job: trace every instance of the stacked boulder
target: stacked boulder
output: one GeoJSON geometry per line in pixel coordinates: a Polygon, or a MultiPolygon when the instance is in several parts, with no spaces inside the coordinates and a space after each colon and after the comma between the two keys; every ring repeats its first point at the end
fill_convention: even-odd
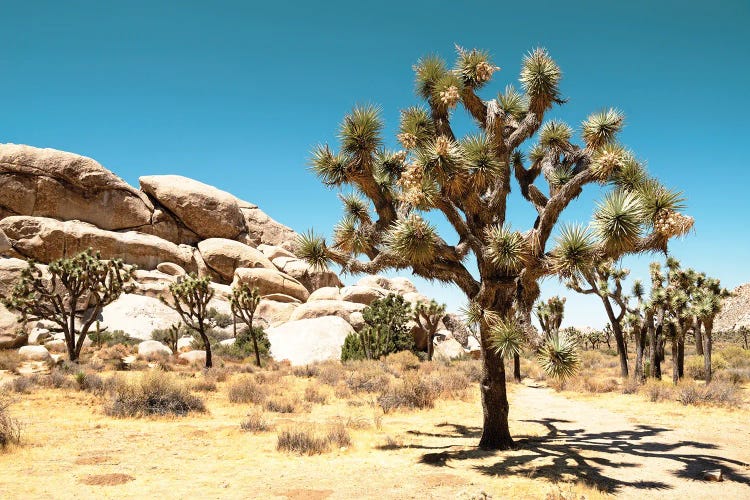
{"type": "MultiPolygon", "coordinates": [[[[348,331],[363,326],[362,310],[371,302],[390,293],[399,293],[412,304],[425,299],[408,279],[367,276],[353,286],[344,287],[336,272],[314,269],[294,254],[295,231],[272,219],[253,204],[201,182],[176,175],[141,176],[139,189],[134,188],[92,159],[63,151],[0,143],[0,188],[4,195],[0,199],[0,294],[7,295],[29,258],[43,264],[93,248],[105,259],[119,258],[135,267],[136,290],[105,308],[101,321],[112,329],[124,329],[132,336],[148,340],[153,329],[166,328],[178,320],[177,314],[160,302],[169,285],[187,273],[210,278],[215,291],[214,308],[228,314],[230,285],[244,283],[258,288],[262,297],[256,316],[261,324],[267,327],[273,354],[299,362],[334,357],[348,331]],[[284,345],[304,339],[298,350],[310,353],[297,356],[284,345]]],[[[0,305],[0,336],[16,329],[15,316],[0,305]]]]}

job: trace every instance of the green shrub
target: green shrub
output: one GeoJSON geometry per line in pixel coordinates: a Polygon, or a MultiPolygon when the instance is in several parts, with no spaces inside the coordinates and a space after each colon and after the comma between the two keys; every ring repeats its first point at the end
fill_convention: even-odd
{"type": "Polygon", "coordinates": [[[365,324],[360,331],[349,335],[345,340],[342,350],[342,361],[365,359],[378,359],[389,354],[407,350],[415,350],[414,341],[407,324],[410,318],[411,306],[401,295],[390,294],[382,299],[377,299],[362,311],[365,324]]]}
{"type": "Polygon", "coordinates": [[[101,377],[95,373],[87,373],[82,371],[77,373],[74,378],[79,390],[90,392],[97,394],[103,394],[105,389],[105,384],[101,377]]]}
{"type": "Polygon", "coordinates": [[[206,319],[214,325],[219,328],[225,328],[233,324],[233,317],[229,314],[222,313],[212,307],[208,310],[206,319]]]}
{"type": "Polygon", "coordinates": [[[130,382],[118,382],[113,388],[113,398],[105,408],[106,415],[118,417],[138,417],[152,415],[168,415],[183,416],[192,411],[205,412],[204,402],[199,398],[191,394],[185,385],[174,380],[169,374],[159,371],[152,371],[142,375],[139,380],[130,382]]]}
{"type": "MultiPolygon", "coordinates": [[[[214,348],[214,352],[223,357],[238,360],[242,360],[255,355],[252,337],[249,328],[245,327],[239,331],[234,343],[230,345],[217,344],[214,348]]],[[[254,329],[258,343],[259,352],[261,359],[269,359],[270,343],[265,332],[262,328],[255,326],[254,329]]]]}
{"type": "Polygon", "coordinates": [[[111,332],[107,331],[93,332],[89,332],[88,336],[92,341],[95,346],[101,346],[105,345],[110,347],[119,344],[126,345],[136,345],[141,342],[141,340],[133,337],[121,330],[115,330],[111,332]]]}

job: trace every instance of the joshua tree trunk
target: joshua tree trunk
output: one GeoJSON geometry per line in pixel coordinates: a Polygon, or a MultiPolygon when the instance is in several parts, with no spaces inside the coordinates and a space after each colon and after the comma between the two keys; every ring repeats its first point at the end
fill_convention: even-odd
{"type": "Polygon", "coordinates": [[[704,355],[703,341],[702,330],[702,323],[696,320],[694,330],[695,339],[696,355],[704,355]]]}
{"type": "Polygon", "coordinates": [[[677,384],[679,380],[678,354],[678,340],[675,334],[671,340],[672,367],[672,372],[673,384],[677,384]]]}
{"type": "Polygon", "coordinates": [[[682,335],[677,341],[678,349],[677,368],[678,366],[678,375],[680,379],[684,378],[684,356],[685,340],[682,335]]]}
{"type": "Polygon", "coordinates": [[[433,356],[434,352],[434,337],[432,333],[428,334],[427,345],[427,359],[428,361],[432,361],[433,356]]]}
{"type": "Polygon", "coordinates": [[[645,381],[645,376],[643,366],[644,351],[647,340],[647,333],[649,329],[647,326],[649,319],[647,316],[646,323],[639,327],[635,332],[636,344],[636,357],[634,371],[635,380],[639,382],[645,381]]]}
{"type": "MultiPolygon", "coordinates": [[[[483,429],[479,447],[485,449],[509,449],[513,447],[514,443],[510,433],[508,424],[509,406],[506,390],[504,358],[492,349],[485,347],[483,351],[481,389],[483,413],[483,429]]],[[[481,333],[483,343],[486,347],[489,342],[489,332],[483,327],[481,333]]]]}
{"type": "Polygon", "coordinates": [[[521,382],[522,378],[521,379],[520,360],[520,355],[518,354],[514,354],[513,359],[513,372],[514,380],[519,383],[521,382]]]}
{"type": "Polygon", "coordinates": [[[663,309],[660,309],[657,316],[656,326],[649,329],[651,332],[650,346],[651,352],[650,367],[651,377],[657,379],[662,379],[661,364],[663,358],[660,350],[663,332],[663,319],[664,313],[663,309]]]}
{"type": "Polygon", "coordinates": [[[629,374],[627,358],[627,348],[625,343],[624,336],[620,322],[615,315],[611,305],[607,297],[601,297],[611,325],[615,337],[619,360],[621,373],[621,377],[627,378],[629,374]]]}
{"type": "Polygon", "coordinates": [[[254,329],[251,326],[251,334],[253,342],[256,364],[259,367],[261,367],[261,362],[259,352],[257,339],[257,335],[254,329]]]}
{"type": "Polygon", "coordinates": [[[206,355],[205,368],[212,368],[212,355],[211,351],[210,340],[205,332],[205,327],[203,321],[198,320],[199,333],[203,342],[206,355]]]}
{"type": "Polygon", "coordinates": [[[704,350],[704,360],[705,380],[706,384],[710,383],[712,379],[712,364],[711,360],[712,352],[712,330],[713,326],[712,322],[705,322],[705,335],[703,340],[705,349],[704,350]]]}

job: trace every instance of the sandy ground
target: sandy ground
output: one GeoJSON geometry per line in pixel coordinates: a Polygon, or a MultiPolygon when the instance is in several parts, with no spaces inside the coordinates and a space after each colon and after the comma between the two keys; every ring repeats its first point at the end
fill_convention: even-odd
{"type": "Polygon", "coordinates": [[[641,396],[610,394],[587,397],[561,394],[529,382],[511,388],[512,431],[517,438],[517,451],[486,453],[473,448],[478,439],[481,414],[476,393],[464,401],[440,401],[434,410],[384,415],[379,429],[367,396],[315,407],[308,413],[285,415],[270,414],[278,429],[306,422],[325,423],[337,418],[355,420],[362,429],[352,430],[353,446],[320,456],[304,457],[276,452],[276,431],[259,434],[243,433],[238,426],[251,407],[228,403],[225,386],[205,397],[210,413],[178,419],[113,419],[103,414],[101,400],[76,390],[40,390],[21,396],[12,411],[24,424],[24,445],[0,455],[0,497],[7,499],[48,498],[287,498],[299,499],[348,498],[487,498],[582,498],[614,495],[623,498],[750,498],[750,424],[748,411],[682,407],[675,403],[646,403],[641,396]],[[720,469],[725,477],[722,483],[702,481],[703,470],[720,469]]]}

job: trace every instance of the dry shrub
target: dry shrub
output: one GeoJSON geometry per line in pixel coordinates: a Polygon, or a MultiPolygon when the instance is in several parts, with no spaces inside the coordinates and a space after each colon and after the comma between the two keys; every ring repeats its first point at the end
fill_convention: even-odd
{"type": "Polygon", "coordinates": [[[21,426],[18,420],[9,415],[8,409],[12,402],[10,399],[0,394],[0,449],[4,449],[10,445],[20,443],[21,426]]]}
{"type": "Polygon", "coordinates": [[[203,374],[204,378],[213,380],[215,382],[226,382],[231,375],[231,371],[229,369],[225,368],[212,367],[203,370],[203,374]]]}
{"type": "Polygon", "coordinates": [[[683,381],[676,387],[677,399],[684,405],[711,405],[728,407],[733,408],[742,405],[742,400],[736,385],[722,381],[716,381],[706,385],[699,385],[691,381],[683,381]]]}
{"type": "Polygon", "coordinates": [[[347,447],[351,445],[351,438],[346,428],[340,423],[335,423],[330,425],[324,434],[309,427],[299,427],[283,429],[278,435],[277,442],[277,450],[305,455],[310,455],[321,454],[330,451],[333,446],[340,447],[347,447]]]}
{"type": "Polygon", "coordinates": [[[256,411],[247,415],[247,418],[240,424],[241,430],[255,433],[266,432],[272,429],[272,425],[261,412],[256,411]]]}
{"type": "MultiPolygon", "coordinates": [[[[696,380],[705,380],[705,368],[703,356],[696,355],[692,356],[686,356],[684,368],[685,375],[696,380]]],[[[727,368],[727,361],[719,354],[712,356],[712,371],[715,372],[727,368]]]]}
{"type": "Polygon", "coordinates": [[[328,400],[328,395],[320,390],[317,386],[311,384],[306,387],[304,395],[304,400],[310,403],[319,404],[326,404],[328,400]]]}
{"type": "Polygon", "coordinates": [[[440,393],[440,388],[433,380],[421,378],[418,374],[407,374],[403,379],[390,386],[378,396],[377,401],[384,413],[388,413],[392,410],[397,408],[420,409],[430,408],[434,407],[434,403],[440,393]]]}
{"type": "Polygon", "coordinates": [[[191,389],[195,391],[206,392],[215,392],[217,389],[217,384],[214,378],[207,377],[203,377],[195,380],[191,383],[191,389]]]}
{"type": "Polygon", "coordinates": [[[340,380],[344,378],[346,371],[344,367],[337,361],[334,361],[319,365],[319,368],[317,378],[324,384],[332,386],[336,386],[340,380]]]}
{"type": "Polygon", "coordinates": [[[356,393],[362,392],[373,393],[380,391],[384,386],[388,386],[391,376],[383,370],[383,366],[379,362],[371,361],[358,361],[349,363],[347,367],[352,370],[346,375],[346,383],[351,390],[356,393]]]}
{"type": "Polygon", "coordinates": [[[610,378],[602,379],[590,377],[580,377],[579,379],[581,388],[586,392],[598,394],[599,393],[607,393],[612,392],[618,388],[618,384],[617,380],[610,378]]]}
{"type": "Polygon", "coordinates": [[[719,356],[723,358],[726,364],[726,368],[732,369],[745,368],[750,369],[750,351],[742,348],[736,345],[730,345],[716,352],[712,358],[719,356]]]}
{"type": "Polygon", "coordinates": [[[352,392],[346,384],[342,383],[337,385],[334,389],[334,396],[339,399],[347,399],[352,396],[352,392]]]}
{"type": "Polygon", "coordinates": [[[56,389],[67,388],[71,388],[74,386],[74,382],[64,373],[57,369],[53,369],[50,374],[44,377],[40,378],[40,384],[44,387],[52,388],[56,389]]]}
{"type": "Polygon", "coordinates": [[[205,406],[203,400],[191,394],[185,384],[177,381],[173,377],[166,373],[158,371],[144,373],[138,381],[124,382],[115,379],[115,384],[112,390],[113,394],[112,400],[105,408],[105,413],[110,416],[121,417],[138,417],[150,415],[168,415],[183,416],[192,411],[205,412],[205,406]]]}
{"type": "Polygon", "coordinates": [[[750,368],[729,368],[717,372],[714,377],[716,381],[717,380],[728,382],[732,384],[742,384],[750,382],[750,368]]]}
{"type": "MultiPolygon", "coordinates": [[[[465,360],[459,360],[454,362],[451,366],[455,368],[459,373],[463,373],[470,383],[480,383],[482,376],[482,370],[481,361],[477,360],[467,359],[465,360]]],[[[512,372],[512,368],[508,371],[512,372]]]]}
{"type": "Polygon", "coordinates": [[[6,390],[21,394],[30,394],[34,388],[36,384],[37,380],[37,376],[18,376],[11,381],[6,383],[5,386],[6,390]]]}
{"type": "Polygon", "coordinates": [[[101,395],[105,393],[105,384],[101,377],[95,373],[87,373],[82,371],[77,373],[74,378],[79,390],[101,395]]]}
{"type": "Polygon", "coordinates": [[[14,373],[17,369],[21,362],[20,356],[17,350],[13,349],[7,350],[0,350],[0,370],[7,370],[14,373]]]}
{"type": "Polygon", "coordinates": [[[464,370],[458,370],[452,367],[442,369],[428,378],[430,383],[439,388],[441,398],[451,399],[460,398],[464,396],[468,388],[474,385],[464,370]]]}
{"type": "Polygon", "coordinates": [[[268,399],[265,403],[265,409],[268,411],[278,413],[285,413],[289,414],[298,412],[301,407],[301,403],[298,398],[289,396],[275,396],[268,399]]]}
{"type": "Polygon", "coordinates": [[[282,379],[286,373],[281,370],[276,370],[274,371],[263,371],[255,373],[255,378],[258,383],[266,385],[272,385],[280,383],[282,379]]]}
{"type": "Polygon", "coordinates": [[[668,400],[673,400],[674,398],[672,387],[661,381],[653,379],[649,379],[643,387],[643,389],[649,401],[654,402],[658,402],[668,400]]]}
{"type": "Polygon", "coordinates": [[[421,363],[418,357],[412,351],[400,351],[386,356],[384,362],[395,374],[402,374],[407,371],[419,369],[421,363]]]}
{"type": "Polygon", "coordinates": [[[268,391],[266,387],[262,385],[252,377],[246,376],[236,380],[230,385],[228,393],[229,401],[233,403],[247,403],[262,404],[266,399],[268,395],[268,391]]]}
{"type": "Polygon", "coordinates": [[[633,394],[637,393],[641,386],[640,382],[633,378],[629,378],[622,383],[621,392],[624,394],[633,394]]]}
{"type": "Polygon", "coordinates": [[[297,366],[292,368],[292,374],[297,377],[304,378],[310,378],[318,376],[320,372],[320,368],[316,365],[306,365],[304,366],[297,366]]]}

